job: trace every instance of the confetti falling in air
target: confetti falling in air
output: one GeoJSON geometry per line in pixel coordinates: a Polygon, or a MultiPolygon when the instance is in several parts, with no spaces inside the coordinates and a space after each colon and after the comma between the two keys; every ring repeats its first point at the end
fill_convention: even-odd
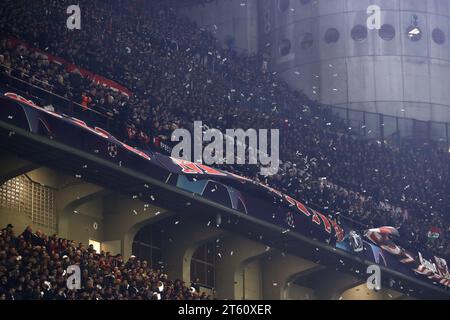
{"type": "Polygon", "coordinates": [[[133,210],[133,213],[136,215],[139,213],[135,210],[133,210]]]}
{"type": "Polygon", "coordinates": [[[178,225],[179,223],[179,221],[175,221],[175,225],[178,225]]]}
{"type": "Polygon", "coordinates": [[[155,214],[156,217],[158,215],[162,212],[159,211],[158,210],[155,214]]]}
{"type": "Polygon", "coordinates": [[[79,174],[77,174],[76,173],[75,178],[80,179],[83,177],[79,174]]]}

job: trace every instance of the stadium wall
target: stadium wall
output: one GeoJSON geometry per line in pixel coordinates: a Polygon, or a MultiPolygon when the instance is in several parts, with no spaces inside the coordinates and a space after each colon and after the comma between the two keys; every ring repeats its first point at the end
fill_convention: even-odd
{"type": "Polygon", "coordinates": [[[304,0],[300,1],[278,0],[278,1],[259,1],[260,50],[266,52],[271,58],[272,67],[294,88],[304,91],[311,99],[353,109],[427,121],[450,122],[450,94],[447,88],[450,71],[450,48],[448,44],[450,33],[450,3],[445,0],[348,0],[322,1],[304,0]],[[367,30],[367,10],[370,5],[378,5],[381,9],[381,30],[367,30]],[[419,29],[408,29],[413,26],[419,29]]]}

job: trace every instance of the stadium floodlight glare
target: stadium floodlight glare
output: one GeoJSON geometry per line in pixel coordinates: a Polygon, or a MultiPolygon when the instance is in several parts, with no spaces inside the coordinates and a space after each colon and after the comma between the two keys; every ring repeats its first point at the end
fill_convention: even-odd
{"type": "Polygon", "coordinates": [[[407,31],[407,35],[411,41],[416,41],[420,40],[422,36],[422,32],[420,28],[416,26],[410,26],[407,31]]]}
{"type": "Polygon", "coordinates": [[[420,34],[420,29],[418,27],[414,27],[410,32],[409,30],[409,35],[412,36],[419,34],[420,34]]]}
{"type": "Polygon", "coordinates": [[[408,37],[413,41],[417,41],[421,39],[422,35],[422,31],[421,30],[418,26],[418,16],[414,15],[412,17],[412,22],[410,26],[408,27],[407,32],[408,37]]]}

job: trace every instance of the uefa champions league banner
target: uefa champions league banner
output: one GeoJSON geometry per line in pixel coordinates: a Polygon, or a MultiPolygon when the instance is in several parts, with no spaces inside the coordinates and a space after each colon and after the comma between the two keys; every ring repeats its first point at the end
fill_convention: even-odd
{"type": "Polygon", "coordinates": [[[274,189],[252,180],[226,171],[215,169],[205,165],[174,158],[156,152],[139,150],[120,141],[102,128],[89,126],[83,121],[74,117],[60,114],[41,107],[31,100],[11,92],[4,92],[1,99],[0,114],[0,120],[45,137],[49,137],[53,140],[92,154],[125,167],[141,172],[160,181],[195,192],[206,198],[278,226],[288,231],[295,231],[320,240],[327,243],[343,240],[343,233],[338,223],[319,212],[307,207],[299,201],[274,189]],[[184,178],[184,183],[173,182],[172,175],[176,175],[180,179],[184,178]],[[203,188],[197,188],[198,181],[205,183],[203,188]],[[212,190],[205,185],[212,182],[212,190]]]}
{"type": "Polygon", "coordinates": [[[394,243],[394,238],[399,236],[397,230],[388,226],[369,230],[363,235],[359,235],[319,212],[306,206],[302,202],[265,185],[247,178],[200,164],[173,158],[156,152],[139,150],[120,141],[103,129],[96,127],[92,128],[79,119],[51,111],[36,105],[33,101],[11,92],[0,92],[0,121],[51,139],[117,164],[140,172],[162,182],[200,195],[208,199],[282,228],[287,231],[295,232],[321,241],[335,247],[407,275],[431,280],[445,286],[450,286],[450,278],[446,262],[443,258],[425,259],[421,253],[414,255],[394,243]]]}

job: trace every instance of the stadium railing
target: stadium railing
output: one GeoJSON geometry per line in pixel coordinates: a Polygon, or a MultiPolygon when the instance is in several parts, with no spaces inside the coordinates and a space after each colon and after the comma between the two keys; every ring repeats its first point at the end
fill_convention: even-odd
{"type": "MultiPolygon", "coordinates": [[[[44,88],[45,87],[53,88],[53,86],[35,78],[32,80],[42,85],[42,87],[11,75],[11,74],[4,72],[0,72],[0,84],[5,90],[10,89],[19,94],[22,94],[36,100],[40,106],[52,106],[57,112],[80,118],[80,120],[87,121],[93,125],[100,126],[107,130],[111,127],[111,123],[114,119],[103,112],[84,107],[80,104],[70,99],[57,94],[48,89],[44,88]]],[[[31,76],[22,73],[23,77],[31,81],[31,76]]],[[[14,70],[3,65],[0,65],[2,67],[9,70],[14,70]]]]}

